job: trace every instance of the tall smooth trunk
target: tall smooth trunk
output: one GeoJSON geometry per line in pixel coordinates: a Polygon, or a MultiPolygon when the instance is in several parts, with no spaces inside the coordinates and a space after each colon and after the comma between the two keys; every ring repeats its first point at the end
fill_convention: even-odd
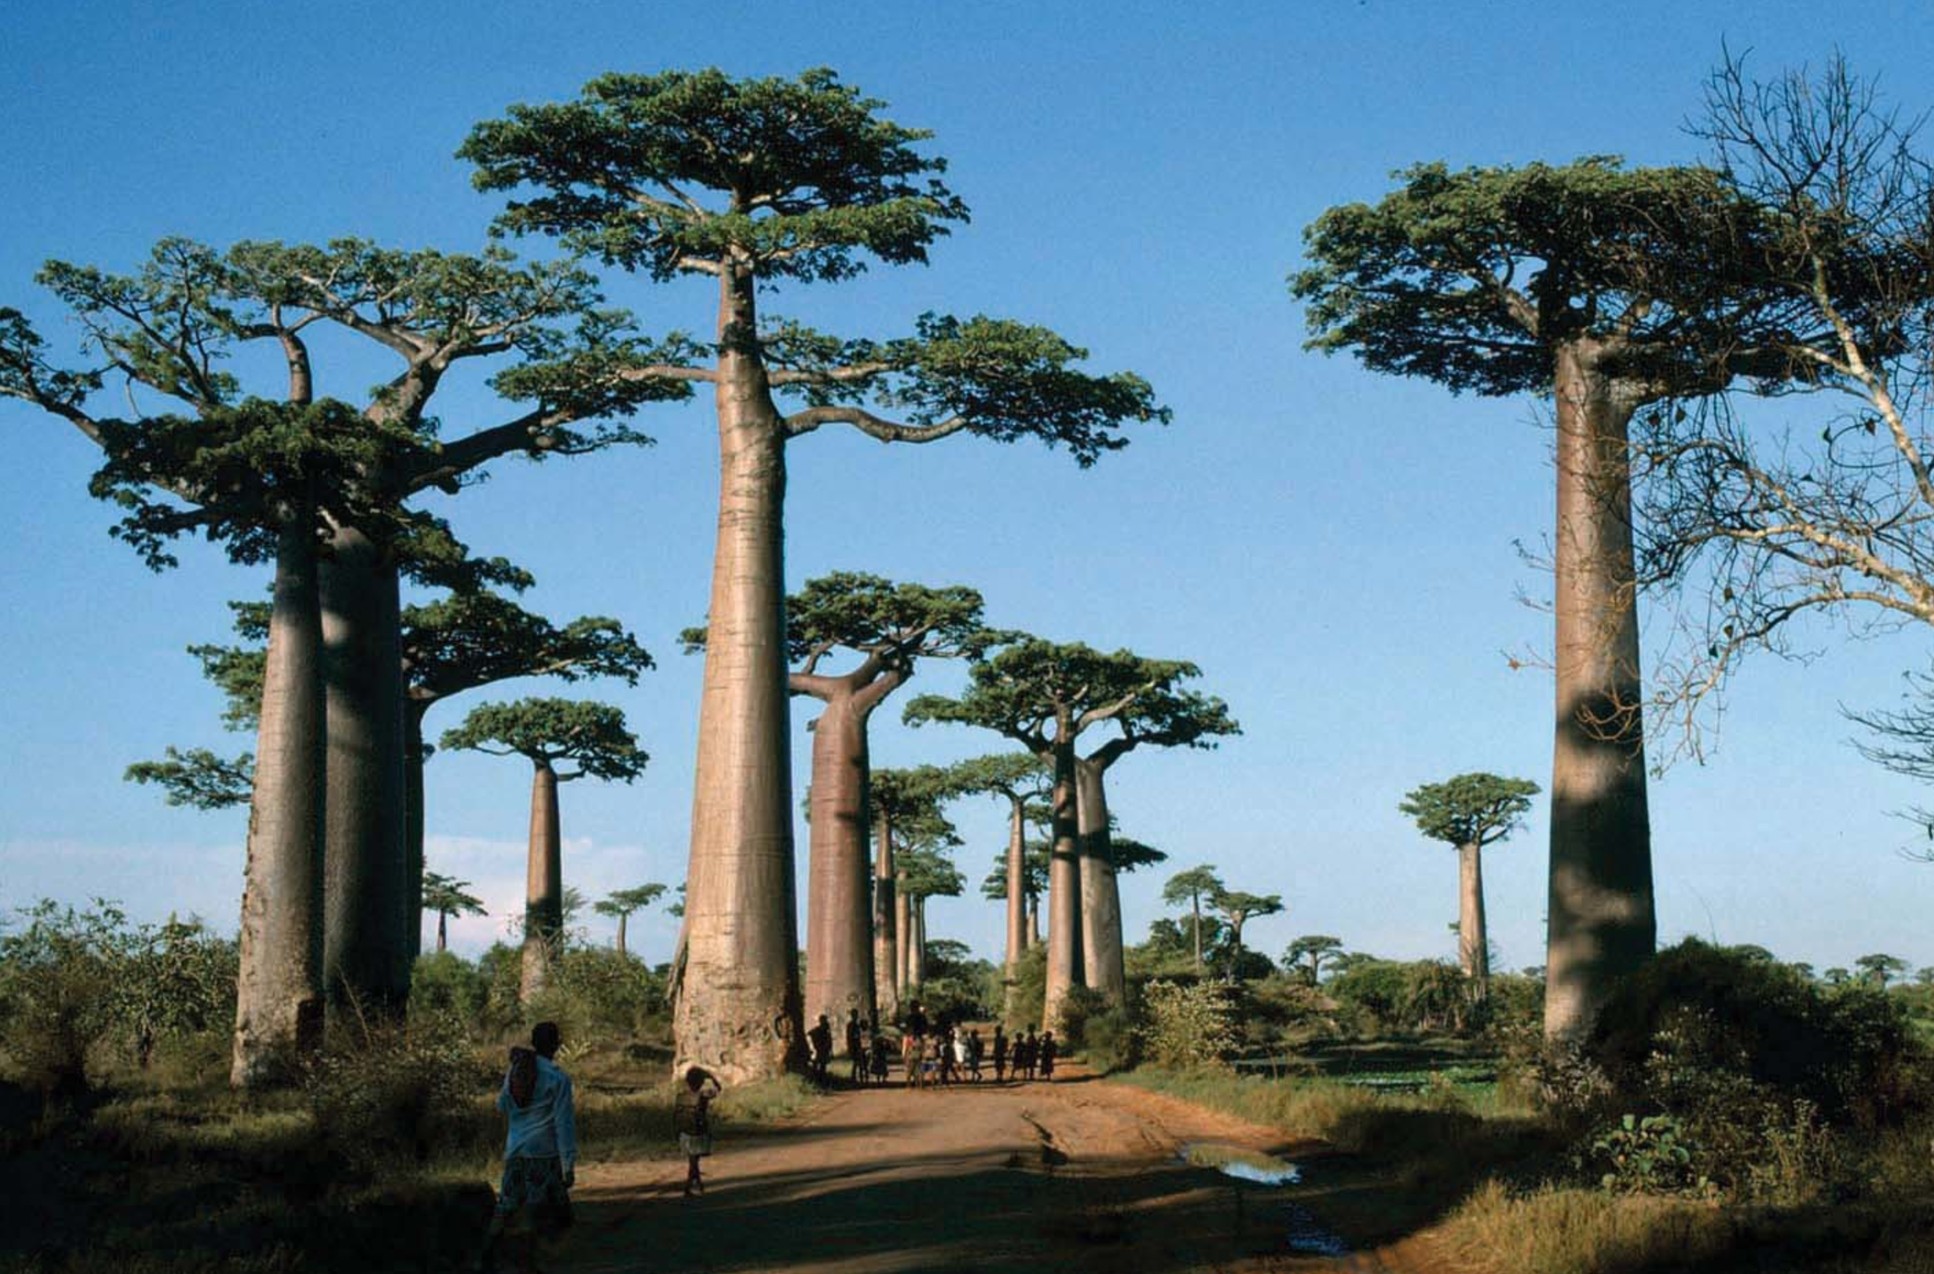
{"type": "Polygon", "coordinates": [[[810,794],[805,1013],[809,1021],[824,1013],[832,1021],[844,1021],[847,1011],[857,1008],[864,1017],[874,1012],[874,976],[864,804],[868,764],[866,714],[849,694],[830,698],[814,727],[810,794]]]}
{"type": "Polygon", "coordinates": [[[775,1077],[797,1058],[803,1039],[798,979],[783,572],[784,437],[757,354],[754,280],[748,264],[734,261],[722,268],[716,398],[720,447],[720,500],[699,721],[686,909],[686,958],[674,1014],[675,1072],[700,1064],[730,1084],[775,1077]]]}
{"type": "Polygon", "coordinates": [[[1196,973],[1199,979],[1204,974],[1204,959],[1203,954],[1200,894],[1191,894],[1192,908],[1194,959],[1196,973]]]}
{"type": "Polygon", "coordinates": [[[1076,758],[1076,776],[1080,866],[1083,969],[1086,985],[1100,994],[1109,1005],[1119,1007],[1126,1003],[1125,966],[1118,880],[1113,858],[1105,786],[1105,767],[1089,758],[1076,758]]]}
{"type": "Polygon", "coordinates": [[[1006,943],[1004,969],[1004,1016],[1011,1013],[1018,988],[1019,966],[1028,945],[1026,914],[1028,909],[1025,888],[1025,799],[1010,795],[1009,839],[1006,858],[1006,943]]]}
{"type": "Polygon", "coordinates": [[[1041,946],[1043,941],[1040,924],[1041,914],[1040,899],[1038,895],[1029,895],[1027,899],[1026,921],[1027,925],[1027,948],[1031,949],[1041,946]]]}
{"type": "Polygon", "coordinates": [[[527,860],[527,892],[519,1000],[527,1003],[545,987],[563,935],[560,815],[557,794],[558,777],[551,765],[539,762],[534,768],[527,860]]]}
{"type": "Polygon", "coordinates": [[[1060,1005],[1070,988],[1081,983],[1083,972],[1081,926],[1079,843],[1075,770],[1072,743],[1063,727],[1052,753],[1054,780],[1051,801],[1052,810],[1048,908],[1047,961],[1042,1029],[1058,1029],[1060,1005]]]}
{"type": "Polygon", "coordinates": [[[441,953],[447,951],[447,930],[448,912],[437,912],[436,952],[441,953]]]}
{"type": "Polygon", "coordinates": [[[618,925],[616,935],[616,951],[620,958],[626,957],[628,953],[627,946],[627,929],[628,913],[620,913],[618,917],[618,925]]]}
{"type": "Polygon", "coordinates": [[[913,933],[909,948],[909,983],[916,987],[924,985],[926,970],[926,929],[925,908],[927,900],[925,896],[917,896],[912,903],[912,919],[913,933]]]}
{"type": "Polygon", "coordinates": [[[1470,979],[1475,998],[1482,1000],[1488,997],[1488,938],[1483,897],[1480,844],[1473,842],[1459,847],[1460,881],[1460,963],[1466,976],[1470,979]]]}
{"type": "Polygon", "coordinates": [[[407,893],[409,957],[412,963],[420,953],[423,910],[423,892],[425,821],[425,798],[424,777],[425,753],[422,722],[430,704],[406,698],[404,709],[404,768],[405,804],[404,850],[405,854],[404,877],[407,893]]]}
{"type": "Polygon", "coordinates": [[[1545,1038],[1556,1044],[1582,1041],[1615,982],[1654,954],[1656,935],[1642,723],[1642,692],[1626,431],[1637,402],[1597,365],[1598,350],[1581,345],[1560,349],[1555,386],[1557,425],[1557,529],[1554,546],[1555,574],[1556,717],[1551,805],[1545,1038]]]}
{"type": "Polygon", "coordinates": [[[398,573],[379,545],[357,529],[337,528],[320,569],[327,743],[327,812],[325,866],[325,988],[333,1011],[353,996],[361,1013],[399,1013],[407,1000],[411,961],[409,932],[421,919],[411,914],[405,845],[404,741],[398,573]]]}
{"type": "Polygon", "coordinates": [[[236,1019],[231,1058],[230,1082],[239,1087],[258,1087],[286,1080],[297,1057],[319,1044],[322,1025],[324,795],[326,766],[318,573],[311,512],[301,508],[280,531],[247,839],[245,881],[241,913],[236,1019]]]}
{"type": "Polygon", "coordinates": [[[873,955],[876,1005],[881,1021],[897,1021],[901,1009],[896,880],[890,820],[882,816],[877,820],[873,873],[873,955]]]}
{"type": "Polygon", "coordinates": [[[895,979],[898,996],[903,1001],[909,996],[914,984],[911,968],[910,952],[912,947],[912,916],[911,899],[906,891],[904,874],[897,874],[894,883],[895,937],[895,979]]]}

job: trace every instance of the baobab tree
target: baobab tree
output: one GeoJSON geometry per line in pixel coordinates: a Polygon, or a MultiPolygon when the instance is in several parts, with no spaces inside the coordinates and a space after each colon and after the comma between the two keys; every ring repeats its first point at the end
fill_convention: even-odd
{"type": "Polygon", "coordinates": [[[1300,971],[1311,988],[1319,985],[1323,962],[1342,949],[1343,945],[1340,939],[1330,935],[1313,935],[1298,936],[1285,951],[1283,962],[1286,969],[1300,971]]]}
{"type": "Polygon", "coordinates": [[[898,860],[898,890],[907,905],[905,987],[909,992],[924,984],[927,966],[926,947],[926,900],[936,896],[960,896],[966,880],[948,855],[948,850],[959,841],[956,837],[929,836],[917,837],[901,848],[898,860]]]}
{"type": "MultiPolygon", "coordinates": [[[[1022,927],[1021,954],[1040,944],[1039,919],[1039,901],[1047,889],[1050,847],[1046,840],[1035,838],[1025,841],[1020,880],[1020,905],[1018,909],[1022,927]]],[[[1009,854],[1003,851],[982,883],[982,896],[990,900],[1010,904],[1009,919],[1015,918],[1010,891],[1009,854]]],[[[1046,822],[1047,810],[1043,805],[1039,822],[1046,822]]],[[[1029,820],[1031,824],[1036,823],[1031,810],[1029,820]]],[[[1010,974],[1007,984],[1010,988],[1014,985],[1010,974]]]]}
{"type": "Polygon", "coordinates": [[[529,698],[506,704],[485,703],[472,710],[458,727],[444,733],[440,746],[503,756],[518,755],[530,761],[534,767],[527,869],[527,896],[524,922],[520,999],[526,1003],[543,988],[565,930],[565,891],[562,881],[560,820],[557,793],[558,784],[583,777],[632,782],[647,763],[619,709],[602,703],[550,698],[529,698]]]}
{"type": "Polygon", "coordinates": [[[1481,854],[1485,846],[1502,841],[1521,827],[1523,817],[1540,788],[1533,782],[1476,771],[1412,789],[1400,803],[1398,811],[1413,819],[1425,837],[1452,845],[1458,851],[1460,872],[1459,963],[1478,1001],[1488,998],[1489,946],[1483,894],[1481,854]]]}
{"type": "MultiPolygon", "coordinates": [[[[405,575],[419,584],[451,590],[445,598],[403,607],[401,640],[405,738],[405,852],[420,878],[409,905],[419,913],[424,836],[423,769],[431,749],[424,743],[424,720],[431,707],[457,694],[520,676],[551,676],[571,683],[589,677],[613,677],[635,686],[639,673],[654,666],[650,656],[615,618],[588,615],[559,626],[495,589],[521,592],[535,583],[528,573],[500,559],[473,559],[440,527],[426,526],[413,535],[403,565],[405,575]]],[[[222,722],[230,729],[256,729],[263,687],[269,607],[262,603],[230,602],[239,645],[201,644],[188,648],[202,663],[204,675],[227,696],[222,722]]],[[[181,750],[170,747],[162,760],[136,763],[126,772],[129,780],[163,786],[169,802],[209,809],[247,802],[253,757],[245,754],[230,761],[206,749],[181,750]]]]}
{"type": "Polygon", "coordinates": [[[1204,864],[1177,873],[1169,878],[1163,888],[1162,899],[1168,906],[1178,906],[1187,903],[1191,910],[1194,957],[1197,975],[1201,976],[1205,969],[1203,948],[1202,905],[1204,898],[1212,898],[1223,891],[1225,886],[1212,865],[1204,864]]]}
{"type": "Polygon", "coordinates": [[[1006,901],[1006,941],[1004,955],[1004,983],[1011,997],[1020,961],[1029,943],[1026,922],[1027,899],[1040,891],[1027,889],[1026,833],[1030,809],[1051,792],[1052,772],[1032,753],[991,754],[958,763],[949,771],[960,794],[997,794],[1007,801],[1009,809],[1009,832],[1007,848],[998,869],[999,892],[987,892],[993,878],[983,885],[984,896],[1006,901]]]}
{"type": "Polygon", "coordinates": [[[447,922],[452,916],[469,915],[488,915],[480,900],[467,892],[471,883],[425,870],[421,887],[423,908],[437,916],[436,951],[440,953],[447,951],[447,922]]]}
{"type": "Polygon", "coordinates": [[[1736,375],[1784,377],[1791,361],[1763,343],[1777,333],[1809,330],[1792,299],[1767,286],[1763,257],[1773,238],[1770,219],[1711,170],[1697,167],[1632,168],[1600,156],[1568,165],[1451,169],[1440,163],[1416,165],[1380,203],[1332,207],[1304,232],[1308,267],[1292,278],[1292,292],[1306,301],[1312,349],[1353,351],[1372,370],[1422,376],[1458,392],[1552,395],[1556,418],[1557,523],[1553,539],[1556,701],[1551,820],[1546,1038],[1580,1042],[1613,982],[1649,958],[1656,946],[1632,520],[1630,423],[1645,406],[1714,394],[1736,375]]]}
{"type": "Polygon", "coordinates": [[[906,871],[898,856],[904,846],[912,844],[951,845],[959,843],[955,829],[941,812],[943,803],[954,794],[953,780],[945,769],[929,766],[872,771],[868,785],[866,815],[875,832],[872,922],[875,1010],[887,1021],[898,1017],[906,988],[912,903],[902,887],[906,871]]]}
{"type": "MultiPolygon", "coordinates": [[[[824,708],[811,727],[813,739],[808,805],[807,935],[804,1013],[809,1021],[824,1013],[839,1021],[853,1005],[872,1006],[874,983],[865,799],[869,767],[868,722],[878,706],[913,675],[920,659],[978,657],[1002,635],[983,626],[981,594],[965,586],[931,587],[852,572],[837,572],[807,581],[786,603],[788,691],[819,700],[824,708]],[[827,671],[823,663],[840,651],[859,656],[859,663],[843,672],[827,671]]],[[[682,635],[688,650],[704,648],[706,630],[693,628],[682,635]]]]}
{"type": "Polygon", "coordinates": [[[1242,938],[1245,925],[1249,920],[1285,912],[1286,906],[1277,894],[1260,895],[1223,888],[1209,895],[1210,905],[1225,926],[1228,958],[1226,980],[1232,984],[1238,979],[1244,950],[1242,938]]]}
{"type": "MultiPolygon", "coordinates": [[[[1052,772],[1048,947],[1044,1021],[1050,1028],[1057,1023],[1061,1000],[1071,986],[1084,984],[1080,835],[1077,814],[1077,740],[1081,733],[1132,710],[1138,699],[1196,671],[1189,663],[1145,660],[1126,651],[1105,654],[1080,643],[1060,645],[1025,636],[971,667],[968,690],[958,699],[924,695],[908,704],[904,715],[909,724],[937,721],[974,725],[994,731],[1023,746],[1052,772]]],[[[1112,918],[1113,932],[1119,937],[1119,904],[1112,918]]]]}
{"type": "Polygon", "coordinates": [[[1125,1004],[1124,942],[1117,875],[1122,866],[1111,838],[1105,779],[1109,769],[1123,756],[1141,746],[1215,748],[1219,737],[1241,733],[1223,701],[1177,685],[1200,675],[1193,663],[1149,659],[1119,651],[1106,657],[1105,695],[1124,692],[1133,696],[1111,719],[1119,733],[1075,761],[1078,819],[1081,838],[1081,909],[1085,982],[1111,1005],[1125,1004]]]}
{"type": "Polygon", "coordinates": [[[617,890],[592,905],[598,914],[617,918],[617,925],[615,946],[620,957],[627,956],[627,924],[629,915],[653,903],[666,893],[666,885],[653,882],[630,888],[617,890]]]}
{"type": "Polygon", "coordinates": [[[415,883],[405,870],[397,562],[390,548],[410,524],[403,502],[429,487],[455,491],[466,474],[509,452],[567,455],[641,437],[621,424],[573,425],[632,413],[644,401],[689,392],[678,382],[624,374],[658,361],[571,263],[520,265],[498,249],[477,257],[385,249],[354,239],[318,246],[243,242],[223,252],[182,239],[163,240],[133,275],[52,261],[38,277],[77,318],[95,362],[77,370],[56,365],[21,312],[0,308],[0,390],[69,422],[104,452],[92,489],[129,512],[118,532],[157,566],[172,563],[164,542],[190,530],[228,541],[236,561],[275,563],[275,588],[252,804],[233,1079],[242,1085],[271,1081],[281,1070],[279,1059],[319,1037],[312,983],[380,1010],[398,1011],[407,995],[415,883]],[[365,338],[402,359],[403,369],[357,404],[319,395],[311,341],[319,324],[365,338]],[[501,357],[493,388],[529,409],[468,433],[439,428],[429,410],[438,387],[459,363],[501,357]],[[287,377],[271,392],[246,394],[229,356],[256,342],[278,349],[287,377]],[[131,421],[94,415],[87,404],[111,377],[125,381],[138,416],[131,421]],[[343,904],[323,909],[322,890],[343,904]]]}
{"type": "Polygon", "coordinates": [[[714,387],[721,454],[719,515],[701,703],[683,973],[705,992],[676,998],[676,1067],[698,1061],[730,1081],[778,1074],[801,1038],[795,960],[782,525],[787,443],[829,425],[847,425],[885,443],[925,443],[963,432],[1004,442],[1029,437],[1069,449],[1083,467],[1123,444],[1122,423],[1167,419],[1146,382],[1132,374],[1090,375],[1077,368],[1086,353],[1047,329],[989,317],[922,316],[912,335],[884,341],[840,339],[793,324],[762,324],[756,301],[777,283],[845,280],[874,260],[894,265],[923,262],[931,245],[968,211],[940,177],[946,164],[916,148],[929,135],[881,117],[882,106],[820,68],[792,78],[734,79],[717,70],[600,77],[570,103],[513,106],[504,118],[479,124],[462,148],[484,190],[531,190],[499,219],[508,231],[553,233],[617,266],[667,280],[687,273],[712,277],[719,287],[713,362],[681,374],[714,387]]]}

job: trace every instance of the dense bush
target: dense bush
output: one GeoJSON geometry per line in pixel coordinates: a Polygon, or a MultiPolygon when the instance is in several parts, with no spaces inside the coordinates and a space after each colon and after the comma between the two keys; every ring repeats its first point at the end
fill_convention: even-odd
{"type": "Polygon", "coordinates": [[[1618,1094],[1627,1098],[1649,1097],[1665,1106],[1693,1103],[1716,1076],[1740,1079],[1785,1098],[1808,1100],[1827,1122],[1872,1126],[1903,1110],[1909,1095],[1912,1048],[1902,1005],[1880,990],[1854,982],[1832,989],[1812,982],[1791,968],[1690,939],[1662,952],[1618,988],[1601,1011],[1589,1048],[1618,1094]]]}
{"type": "Polygon", "coordinates": [[[1039,1024],[1043,1017],[1045,1000],[1046,952],[1045,945],[1037,945],[1024,953],[1018,965],[1012,996],[1003,1007],[1003,1017],[1010,1030],[1039,1024]]]}
{"type": "Polygon", "coordinates": [[[65,1097],[85,1093],[105,1050],[115,1049],[145,1069],[162,1043],[202,1035],[225,1035],[232,1024],[236,962],[235,943],[215,937],[198,921],[169,920],[161,926],[133,925],[116,905],[101,899],[81,911],[48,900],[21,910],[18,925],[0,937],[0,1023],[4,1023],[4,1050],[17,1079],[65,1097]]]}
{"type": "Polygon", "coordinates": [[[473,1137],[478,1123],[470,1116],[478,1094],[489,1091],[493,1075],[472,1053],[462,1021],[426,1014],[405,1023],[358,1020],[332,1027],[325,1045],[309,1064],[304,1087],[324,1146],[355,1170],[370,1173],[393,1161],[422,1162],[473,1137]]]}
{"type": "Polygon", "coordinates": [[[1156,1064],[1174,1069],[1221,1065],[1233,1054],[1238,1042],[1229,987],[1215,982],[1180,984],[1156,980],[1147,984],[1144,993],[1146,1020],[1143,1035],[1144,1054],[1156,1064]]]}
{"type": "Polygon", "coordinates": [[[1347,1011],[1352,1026],[1361,1034],[1439,1030],[1464,1030],[1471,1024],[1469,987],[1460,970],[1447,962],[1430,960],[1406,962],[1370,959],[1352,962],[1325,982],[1323,989],[1347,1011]]]}

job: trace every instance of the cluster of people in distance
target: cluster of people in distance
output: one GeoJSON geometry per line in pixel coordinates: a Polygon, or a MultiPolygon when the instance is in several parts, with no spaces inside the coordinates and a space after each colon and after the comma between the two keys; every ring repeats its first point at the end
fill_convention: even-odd
{"type": "MultiPolygon", "coordinates": [[[[978,1029],[951,1020],[944,1014],[931,1021],[920,1002],[914,1000],[902,1021],[898,1045],[906,1086],[981,1082],[989,1057],[990,1043],[978,1029]]],[[[1031,1027],[1023,1035],[1010,1038],[1000,1024],[994,1025],[991,1042],[991,1059],[995,1082],[1006,1082],[1010,1072],[1016,1081],[1051,1080],[1059,1048],[1050,1030],[1037,1037],[1031,1027]]],[[[876,1020],[862,1021],[857,1009],[849,1010],[843,1033],[850,1081],[854,1086],[885,1085],[895,1044],[876,1020]]],[[[833,1029],[828,1015],[822,1013],[807,1033],[810,1076],[821,1085],[830,1083],[834,1052],[833,1029]]]]}

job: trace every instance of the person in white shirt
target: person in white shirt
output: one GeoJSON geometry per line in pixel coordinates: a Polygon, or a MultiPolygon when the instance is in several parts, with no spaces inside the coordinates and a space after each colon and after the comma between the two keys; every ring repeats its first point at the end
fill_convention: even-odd
{"type": "Polygon", "coordinates": [[[532,1029],[530,1048],[512,1047],[508,1071],[495,1103],[508,1117],[503,1176],[478,1269],[486,1274],[495,1270],[495,1252],[512,1220],[524,1217],[518,1263],[523,1271],[533,1270],[537,1238],[559,1232],[571,1223],[570,1199],[577,1149],[572,1085],[568,1076],[553,1060],[562,1041],[554,1022],[542,1022],[532,1029]]]}

